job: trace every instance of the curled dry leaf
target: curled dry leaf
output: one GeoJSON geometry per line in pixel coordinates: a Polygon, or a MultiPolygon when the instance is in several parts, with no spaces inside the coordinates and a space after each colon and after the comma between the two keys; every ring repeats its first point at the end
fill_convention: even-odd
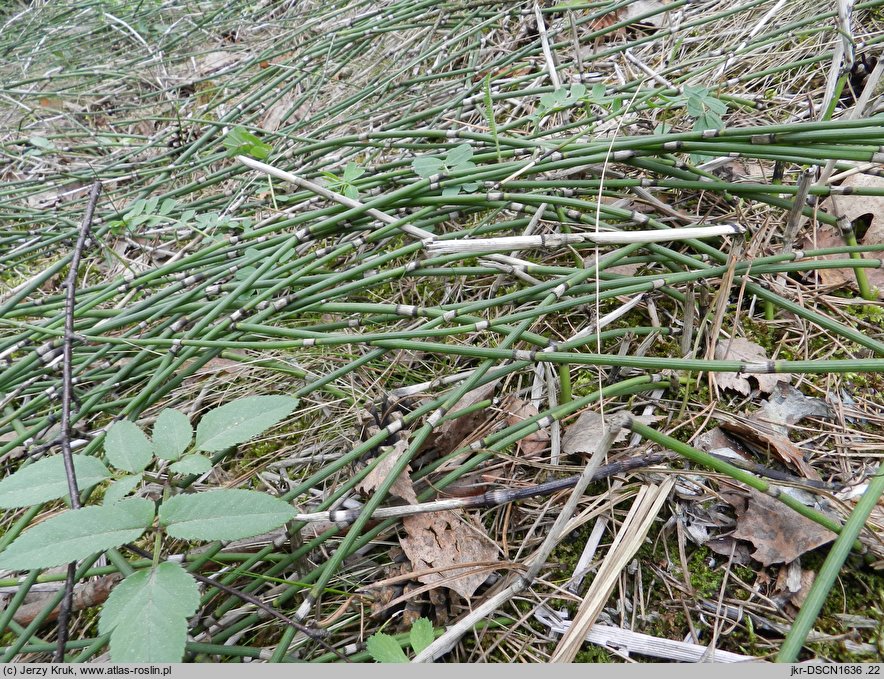
{"type": "Polygon", "coordinates": [[[779,382],[768,400],[762,401],[760,409],[752,416],[753,420],[767,423],[775,430],[785,435],[789,434],[789,428],[807,417],[831,418],[833,414],[827,403],[822,399],[805,396],[801,391],[784,382],[779,382]]]}
{"type": "MultiPolygon", "coordinates": [[[[538,410],[534,405],[515,396],[510,396],[503,405],[503,409],[506,413],[506,422],[508,426],[513,426],[538,414],[538,410]]],[[[550,436],[546,429],[539,429],[527,435],[518,442],[518,449],[524,457],[529,458],[539,456],[549,447],[550,436]]]]}
{"type": "MultiPolygon", "coordinates": [[[[362,492],[370,493],[380,486],[390,474],[394,466],[407,450],[408,444],[406,440],[400,440],[393,446],[387,448],[382,459],[363,480],[357,488],[362,492]]],[[[391,494],[401,498],[410,504],[417,504],[418,502],[409,474],[411,469],[408,465],[402,474],[398,476],[390,490],[391,494]]]]}
{"type": "MultiPolygon", "coordinates": [[[[567,427],[562,438],[562,452],[566,455],[584,454],[591,455],[597,448],[603,436],[604,424],[604,419],[601,414],[591,411],[584,411],[573,424],[567,427]]],[[[639,415],[641,416],[633,416],[633,420],[649,425],[655,422],[660,418],[653,416],[639,415]]],[[[624,428],[616,436],[615,443],[626,439],[630,431],[624,428]]]]}
{"type": "MultiPolygon", "coordinates": [[[[821,208],[836,215],[842,215],[850,221],[863,217],[870,219],[870,224],[864,235],[857,240],[860,245],[877,245],[884,244],[884,197],[876,196],[843,195],[830,197],[821,203],[821,208]]],[[[844,240],[836,229],[822,228],[804,238],[800,244],[802,250],[844,246],[844,240]]],[[[855,272],[851,268],[819,269],[816,274],[823,285],[839,288],[847,287],[856,288],[855,272]]],[[[880,189],[884,186],[884,178],[872,175],[856,174],[849,177],[842,183],[841,187],[868,187],[880,189]]],[[[866,268],[864,270],[871,286],[877,288],[878,298],[884,298],[884,268],[866,268]]],[[[846,255],[826,255],[819,259],[844,259],[846,255]]],[[[877,253],[871,253],[870,257],[879,257],[877,253]]]]}
{"type": "MultiPolygon", "coordinates": [[[[620,21],[627,20],[632,21],[637,19],[643,15],[665,7],[667,3],[660,0],[633,0],[620,10],[618,18],[620,21]]],[[[663,12],[644,19],[642,23],[658,28],[662,27],[667,21],[667,13],[663,12]]]]}
{"type": "MultiPolygon", "coordinates": [[[[434,446],[441,455],[449,453],[475,437],[476,432],[489,416],[484,410],[478,410],[444,422],[433,432],[421,450],[434,446]]],[[[456,404],[451,410],[451,412],[462,410],[491,397],[499,379],[467,392],[456,404]]]]}
{"type": "MultiPolygon", "coordinates": [[[[84,583],[79,583],[74,586],[71,611],[75,612],[103,604],[112,589],[123,577],[118,574],[109,574],[84,583]]],[[[28,595],[23,604],[16,611],[13,618],[19,625],[29,625],[45,609],[48,602],[55,594],[40,592],[34,596],[28,595]]],[[[60,606],[56,606],[44,621],[48,622],[55,621],[60,613],[60,606]]]]}
{"type": "Polygon", "coordinates": [[[418,580],[426,584],[440,583],[468,600],[489,575],[487,568],[470,567],[466,568],[449,568],[461,564],[497,562],[498,558],[497,549],[485,533],[484,528],[463,512],[444,511],[405,517],[402,522],[406,535],[399,540],[403,550],[411,562],[415,572],[437,569],[443,569],[437,572],[418,574],[418,580]]]}
{"type": "Polygon", "coordinates": [[[786,437],[773,429],[770,425],[747,418],[728,416],[728,420],[722,423],[721,428],[732,433],[748,443],[752,443],[773,455],[784,463],[798,469],[806,478],[819,480],[820,476],[804,459],[803,453],[800,448],[786,437]]]}
{"type": "Polygon", "coordinates": [[[788,439],[790,427],[807,417],[831,417],[831,411],[826,403],[820,399],[807,397],[789,384],[779,382],[769,400],[762,401],[762,407],[748,418],[729,416],[727,421],[723,422],[722,428],[749,443],[753,443],[773,454],[783,462],[796,468],[807,478],[819,480],[819,475],[804,459],[803,451],[788,439]]]}
{"type": "Polygon", "coordinates": [[[750,488],[748,496],[740,493],[722,493],[723,497],[734,506],[737,514],[737,526],[732,537],[750,542],[756,547],[752,557],[765,566],[775,563],[790,563],[806,552],[833,541],[836,534],[799,514],[779,501],[750,488]]]}
{"type": "MultiPolygon", "coordinates": [[[[744,338],[718,340],[715,350],[715,360],[739,361],[749,363],[763,363],[769,360],[763,347],[744,338]]],[[[779,381],[790,381],[790,375],[754,373],[745,376],[740,373],[715,373],[715,380],[720,387],[737,391],[745,395],[750,394],[751,386],[747,377],[755,379],[761,391],[771,393],[779,381]]]]}
{"type": "Polygon", "coordinates": [[[778,573],[775,585],[770,597],[793,615],[799,610],[807,597],[815,578],[815,572],[808,569],[801,569],[800,561],[796,560],[781,567],[778,573]]]}

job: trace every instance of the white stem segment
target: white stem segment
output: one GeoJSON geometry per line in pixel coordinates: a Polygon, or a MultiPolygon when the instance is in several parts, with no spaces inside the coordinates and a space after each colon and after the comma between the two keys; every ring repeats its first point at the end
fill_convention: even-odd
{"type": "Polygon", "coordinates": [[[496,238],[434,240],[425,243],[425,249],[432,254],[507,252],[530,248],[554,249],[567,245],[588,242],[603,244],[623,244],[668,242],[681,240],[710,238],[744,233],[746,229],[739,224],[722,224],[710,226],[697,226],[660,230],[620,231],[502,237],[496,238]]]}
{"type": "MultiPolygon", "coordinates": [[[[245,156],[239,155],[235,158],[241,163],[250,168],[293,184],[318,195],[351,208],[362,208],[368,214],[387,224],[394,224],[402,221],[375,208],[366,208],[364,203],[330,190],[315,183],[280,169],[245,156]]],[[[432,233],[414,226],[403,224],[398,224],[402,231],[426,242],[432,241],[435,237],[432,233]]]]}

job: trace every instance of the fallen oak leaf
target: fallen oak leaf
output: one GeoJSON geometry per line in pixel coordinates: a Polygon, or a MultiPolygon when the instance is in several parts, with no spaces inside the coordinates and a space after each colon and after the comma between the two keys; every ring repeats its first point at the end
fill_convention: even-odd
{"type": "MultiPolygon", "coordinates": [[[[716,360],[733,360],[749,363],[767,363],[769,360],[763,347],[747,339],[735,337],[730,339],[719,340],[716,345],[714,354],[716,360]]],[[[715,373],[715,379],[718,385],[724,388],[734,390],[746,395],[750,394],[751,386],[747,377],[751,377],[757,381],[760,390],[766,393],[771,393],[779,381],[790,381],[790,375],[757,373],[745,376],[740,373],[715,373]]]]}
{"type": "MultiPolygon", "coordinates": [[[[383,457],[366,476],[356,489],[368,494],[375,491],[387,478],[398,461],[408,449],[408,444],[406,440],[399,440],[392,446],[387,447],[383,457]]],[[[407,465],[405,469],[396,479],[389,492],[411,504],[417,504],[418,502],[409,474],[411,467],[407,465]]]]}
{"type": "MultiPolygon", "coordinates": [[[[538,414],[538,409],[531,403],[514,396],[510,396],[503,405],[503,409],[506,413],[506,422],[508,426],[513,426],[538,414]]],[[[519,450],[526,459],[538,456],[548,448],[550,440],[550,436],[546,429],[538,429],[519,440],[518,445],[519,450]]]]}
{"type": "Polygon", "coordinates": [[[427,584],[437,583],[456,592],[465,599],[469,599],[488,577],[488,570],[484,568],[478,571],[474,568],[450,568],[462,564],[485,564],[498,561],[498,551],[482,527],[460,511],[443,511],[404,517],[403,525],[406,535],[400,538],[401,547],[411,562],[415,572],[430,570],[439,571],[419,574],[418,581],[427,584]]]}
{"type": "Polygon", "coordinates": [[[738,416],[728,415],[726,420],[722,422],[721,429],[736,435],[745,442],[752,443],[773,455],[782,462],[799,470],[804,477],[809,479],[820,480],[820,476],[813,467],[804,460],[804,455],[800,448],[786,437],[775,430],[769,424],[738,416]]]}
{"type": "Polygon", "coordinates": [[[833,414],[827,403],[822,399],[805,396],[802,392],[785,382],[779,382],[769,398],[762,401],[760,410],[752,415],[751,419],[769,424],[773,429],[782,434],[788,436],[790,427],[808,417],[831,418],[833,414]]]}
{"type": "MultiPolygon", "coordinates": [[[[601,414],[591,411],[584,411],[564,432],[561,443],[562,453],[566,455],[574,455],[579,454],[590,455],[594,453],[602,439],[604,434],[604,424],[605,420],[601,414]]],[[[650,425],[657,421],[658,417],[650,415],[638,415],[631,418],[635,421],[650,425]]],[[[616,436],[614,442],[624,441],[630,432],[624,427],[616,436]]]]}
{"type": "MultiPolygon", "coordinates": [[[[483,410],[474,410],[459,417],[443,421],[431,434],[421,448],[421,451],[434,447],[440,455],[444,455],[458,448],[461,443],[475,434],[488,417],[488,413],[483,410]]],[[[451,412],[456,412],[465,409],[491,397],[499,380],[496,380],[468,392],[451,408],[451,412]]]]}
{"type": "Polygon", "coordinates": [[[807,397],[797,389],[784,382],[779,382],[768,400],[763,401],[759,410],[747,418],[729,415],[721,428],[772,453],[781,461],[798,469],[806,478],[819,480],[819,475],[804,459],[803,451],[788,439],[790,428],[807,417],[831,417],[832,413],[826,402],[820,399],[807,397]]]}
{"type": "Polygon", "coordinates": [[[734,506],[737,516],[737,526],[732,535],[738,539],[745,540],[753,544],[755,549],[751,556],[763,565],[768,566],[774,563],[790,563],[806,552],[833,541],[837,535],[813,521],[799,514],[781,502],[751,488],[748,496],[741,493],[729,492],[722,493],[722,497],[734,506]]]}

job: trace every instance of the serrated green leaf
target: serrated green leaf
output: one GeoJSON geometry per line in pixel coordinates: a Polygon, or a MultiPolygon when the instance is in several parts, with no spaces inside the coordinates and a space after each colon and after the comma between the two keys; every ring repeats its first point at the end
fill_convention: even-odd
{"type": "Polygon", "coordinates": [[[717,98],[710,97],[704,100],[705,105],[707,106],[709,110],[719,115],[724,115],[727,111],[727,103],[717,98]]]}
{"type": "Polygon", "coordinates": [[[461,185],[460,186],[462,190],[466,193],[471,193],[476,191],[479,187],[479,182],[468,182],[461,185]]]}
{"type": "Polygon", "coordinates": [[[113,424],[107,432],[104,443],[105,453],[110,464],[119,469],[135,473],[141,472],[151,461],[153,457],[153,445],[150,440],[136,424],[127,420],[122,420],[113,424]]]}
{"type": "Polygon", "coordinates": [[[193,219],[196,214],[195,210],[190,209],[185,211],[181,215],[180,222],[187,224],[191,219],[193,219]]]}
{"type": "Polygon", "coordinates": [[[399,644],[394,638],[389,635],[382,633],[377,633],[370,636],[367,641],[367,650],[376,662],[383,663],[408,663],[409,661],[399,644]]]}
{"type": "Polygon", "coordinates": [[[410,644],[417,655],[433,642],[435,637],[433,627],[431,623],[428,619],[422,617],[414,621],[410,631],[410,644]]]}
{"type": "Polygon", "coordinates": [[[137,539],[152,522],[154,514],[154,503],[146,499],[130,498],[108,506],[92,506],[64,512],[33,527],[12,542],[0,556],[0,569],[21,570],[59,566],[137,539]]]}
{"type": "Polygon", "coordinates": [[[252,396],[235,400],[208,412],[199,422],[196,431],[196,446],[198,451],[217,452],[246,441],[263,432],[279,422],[292,413],[298,405],[298,399],[286,396],[252,396]]]}
{"type": "Polygon", "coordinates": [[[470,160],[473,155],[473,149],[469,143],[463,143],[449,150],[445,157],[445,164],[449,167],[455,167],[470,160]]]}
{"type": "Polygon", "coordinates": [[[165,501],[160,507],[159,516],[160,522],[170,536],[185,539],[220,540],[233,540],[257,535],[281,526],[295,516],[295,511],[288,503],[261,492],[236,489],[221,489],[196,494],[178,495],[165,501]]]}
{"type": "MultiPolygon", "coordinates": [[[[0,508],[7,509],[23,507],[68,496],[68,484],[62,455],[53,455],[21,468],[10,476],[0,481],[0,508]]],[[[73,455],[74,468],[79,489],[84,490],[109,477],[110,473],[101,460],[91,456],[73,455]]]]}
{"type": "Polygon", "coordinates": [[[140,483],[144,474],[133,475],[125,476],[116,481],[109,487],[105,493],[103,501],[103,505],[110,505],[120,501],[140,483]]]}
{"type": "Polygon", "coordinates": [[[461,185],[456,185],[454,186],[448,186],[442,190],[442,197],[452,197],[458,195],[461,189],[461,185]]]}
{"type": "Polygon", "coordinates": [[[237,270],[234,275],[235,279],[240,281],[248,279],[251,276],[257,271],[257,268],[252,266],[247,266],[237,270]]]}
{"type": "Polygon", "coordinates": [[[33,146],[40,149],[53,151],[56,150],[56,146],[48,139],[42,136],[34,135],[29,138],[29,143],[33,146]]]}
{"type": "Polygon", "coordinates": [[[569,94],[571,99],[575,100],[579,100],[583,98],[586,93],[586,86],[580,83],[576,83],[571,85],[569,94]]]}
{"type": "Polygon", "coordinates": [[[430,156],[419,156],[412,161],[412,170],[419,176],[425,178],[435,175],[443,171],[445,166],[441,159],[430,156]]]}
{"type": "Polygon", "coordinates": [[[158,458],[172,461],[177,460],[190,444],[193,436],[193,429],[187,416],[179,411],[167,408],[160,413],[153,426],[152,436],[154,451],[158,458]]]}
{"type": "Polygon", "coordinates": [[[203,474],[211,470],[213,465],[211,459],[199,454],[191,454],[183,457],[178,461],[170,465],[169,469],[174,473],[183,475],[196,474],[203,474]]]}
{"type": "Polygon", "coordinates": [[[695,96],[687,97],[686,106],[688,114],[693,117],[699,117],[705,112],[705,108],[701,99],[695,96]]]}
{"type": "Polygon", "coordinates": [[[193,577],[177,564],[166,562],[151,569],[133,573],[114,588],[104,605],[99,622],[99,633],[111,635],[110,644],[111,659],[116,663],[179,663],[183,657],[187,632],[186,619],[195,612],[199,604],[199,588],[193,577]]]}
{"type": "Polygon", "coordinates": [[[539,104],[542,109],[547,110],[555,106],[557,102],[557,99],[554,92],[548,92],[541,95],[540,99],[539,104]]]}
{"type": "Polygon", "coordinates": [[[158,214],[164,216],[169,214],[177,205],[177,201],[171,198],[167,198],[161,203],[158,210],[158,214]]]}
{"type": "Polygon", "coordinates": [[[343,190],[343,195],[356,201],[359,197],[359,191],[355,186],[351,185],[346,185],[343,190]]]}
{"type": "Polygon", "coordinates": [[[591,91],[590,97],[592,101],[597,102],[601,101],[604,98],[606,89],[605,85],[602,83],[597,83],[592,86],[591,91]]]}
{"type": "Polygon", "coordinates": [[[343,180],[347,182],[351,182],[359,178],[365,174],[366,170],[357,164],[350,162],[345,168],[343,174],[343,180]]]}

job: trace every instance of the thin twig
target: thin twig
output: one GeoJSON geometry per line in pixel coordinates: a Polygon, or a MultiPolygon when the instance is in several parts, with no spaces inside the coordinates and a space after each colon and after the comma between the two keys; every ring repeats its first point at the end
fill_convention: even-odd
{"type": "MultiPolygon", "coordinates": [[[[95,209],[103,185],[97,180],[93,185],[72,256],[66,281],[63,348],[62,382],[61,445],[62,454],[72,509],[76,510],[81,507],[71,445],[71,406],[73,398],[72,353],[74,334],[74,320],[76,285],[80,259],[87,240],[95,209]]],[[[68,563],[64,597],[59,608],[57,645],[53,662],[63,662],[65,649],[69,634],[68,625],[73,602],[73,597],[76,562],[68,563]]]]}
{"type": "Polygon", "coordinates": [[[429,662],[449,651],[469,629],[485,616],[490,614],[519,592],[532,584],[552,551],[562,538],[564,529],[573,514],[587,487],[600,467],[601,463],[627,419],[618,414],[608,421],[602,437],[575,485],[573,492],[559,514],[541,546],[533,556],[529,567],[526,573],[518,575],[514,582],[474,610],[418,654],[412,662],[429,662]]]}

